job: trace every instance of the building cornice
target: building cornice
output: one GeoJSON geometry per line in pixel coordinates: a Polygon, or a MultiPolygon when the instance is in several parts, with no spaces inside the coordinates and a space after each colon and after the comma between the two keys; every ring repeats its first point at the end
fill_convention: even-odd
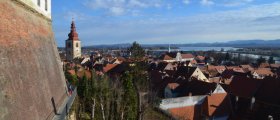
{"type": "Polygon", "coordinates": [[[49,18],[43,14],[39,12],[35,9],[30,6],[19,0],[11,0],[11,1],[24,8],[38,16],[48,21],[48,22],[52,22],[51,18],[49,18]]]}

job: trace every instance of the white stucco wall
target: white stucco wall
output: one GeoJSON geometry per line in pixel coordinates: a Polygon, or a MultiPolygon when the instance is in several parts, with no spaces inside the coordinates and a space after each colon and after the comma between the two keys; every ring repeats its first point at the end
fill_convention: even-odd
{"type": "Polygon", "coordinates": [[[51,0],[40,0],[40,6],[38,6],[37,2],[39,1],[37,0],[17,0],[25,4],[34,9],[38,12],[50,19],[51,19],[51,0]],[[44,1],[47,1],[47,11],[45,8],[46,2],[44,1]]]}
{"type": "Polygon", "coordinates": [[[196,68],[196,69],[192,75],[193,77],[197,77],[199,81],[200,80],[205,81],[205,82],[209,82],[209,81],[199,68],[196,68]]]}
{"type": "Polygon", "coordinates": [[[73,45],[74,43],[73,48],[73,58],[77,58],[81,57],[81,41],[73,41],[73,45]],[[78,47],[75,45],[78,44],[78,47]]]}
{"type": "Polygon", "coordinates": [[[199,104],[203,104],[202,103],[204,100],[206,96],[206,95],[202,96],[192,96],[184,97],[174,98],[164,99],[162,100],[160,105],[159,108],[163,110],[166,110],[172,108],[177,108],[182,107],[191,106],[199,104]]]}

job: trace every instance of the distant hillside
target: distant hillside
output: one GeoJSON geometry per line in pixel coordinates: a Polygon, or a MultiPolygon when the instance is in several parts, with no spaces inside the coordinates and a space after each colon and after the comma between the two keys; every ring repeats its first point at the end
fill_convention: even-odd
{"type": "Polygon", "coordinates": [[[189,44],[185,44],[179,45],[180,47],[184,46],[201,47],[280,47],[280,39],[276,39],[278,40],[238,40],[226,42],[207,43],[201,43],[189,44]]]}
{"type": "MultiPolygon", "coordinates": [[[[208,43],[202,43],[184,44],[171,44],[172,47],[269,47],[280,48],[280,39],[276,39],[278,40],[238,40],[226,42],[222,42],[208,43]]],[[[84,48],[92,48],[90,47],[99,48],[126,48],[130,46],[132,44],[128,43],[124,43],[126,44],[119,44],[105,45],[101,45],[87,46],[84,48]]],[[[167,47],[170,45],[168,44],[142,44],[142,46],[147,47],[167,47]]]]}
{"type": "Polygon", "coordinates": [[[276,40],[239,40],[227,42],[227,44],[234,45],[241,45],[239,44],[248,45],[280,45],[280,39],[276,40]]]}

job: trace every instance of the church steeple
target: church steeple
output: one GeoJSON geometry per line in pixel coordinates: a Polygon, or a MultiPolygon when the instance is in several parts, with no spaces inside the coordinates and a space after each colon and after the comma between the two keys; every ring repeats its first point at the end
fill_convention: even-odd
{"type": "Polygon", "coordinates": [[[73,59],[81,57],[81,42],[78,37],[78,33],[76,32],[76,28],[74,20],[72,18],[71,29],[71,30],[69,34],[68,35],[68,39],[66,41],[66,57],[67,61],[72,61],[73,59]]]}
{"type": "Polygon", "coordinates": [[[70,33],[68,35],[69,39],[68,37],[68,40],[77,40],[78,42],[79,38],[78,37],[78,33],[76,31],[75,23],[73,19],[72,20],[70,33]]]}
{"type": "Polygon", "coordinates": [[[169,43],[168,51],[170,54],[171,50],[170,45],[169,43]]]}

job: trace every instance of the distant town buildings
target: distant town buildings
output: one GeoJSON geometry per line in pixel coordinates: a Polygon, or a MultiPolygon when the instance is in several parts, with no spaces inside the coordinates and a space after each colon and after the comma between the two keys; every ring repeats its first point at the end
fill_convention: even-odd
{"type": "Polygon", "coordinates": [[[79,39],[77,31],[76,33],[76,28],[74,20],[73,19],[71,26],[71,30],[69,34],[68,35],[68,39],[66,41],[66,60],[68,61],[72,61],[73,59],[81,57],[81,41],[79,39]]]}
{"type": "MultiPolygon", "coordinates": [[[[208,55],[202,53],[176,52],[169,51],[157,56],[152,56],[152,54],[148,54],[143,58],[142,63],[148,65],[147,72],[149,73],[150,83],[152,91],[155,91],[157,97],[161,99],[161,102],[158,107],[161,111],[171,118],[181,120],[219,119],[223,120],[228,119],[265,119],[269,116],[275,119],[279,118],[280,108],[278,107],[280,98],[273,92],[278,92],[280,88],[279,84],[280,68],[280,64],[270,64],[266,62],[256,65],[252,62],[247,64],[238,64],[234,63],[229,65],[225,65],[221,63],[214,63],[220,59],[214,55],[220,55],[219,53],[215,53],[208,55]]],[[[113,80],[119,79],[133,64],[133,59],[121,53],[128,52],[119,50],[117,55],[114,49],[106,51],[102,51],[96,52],[89,57],[87,57],[80,59],[80,64],[77,75],[80,79],[91,71],[93,71],[99,76],[107,75],[113,80]],[[79,72],[86,73],[86,74],[79,74],[79,72]]],[[[69,73],[74,75],[74,71],[72,69],[69,73]]],[[[221,61],[226,58],[220,57],[221,61]]],[[[234,60],[229,60],[227,61],[231,62],[234,60]]]]}

